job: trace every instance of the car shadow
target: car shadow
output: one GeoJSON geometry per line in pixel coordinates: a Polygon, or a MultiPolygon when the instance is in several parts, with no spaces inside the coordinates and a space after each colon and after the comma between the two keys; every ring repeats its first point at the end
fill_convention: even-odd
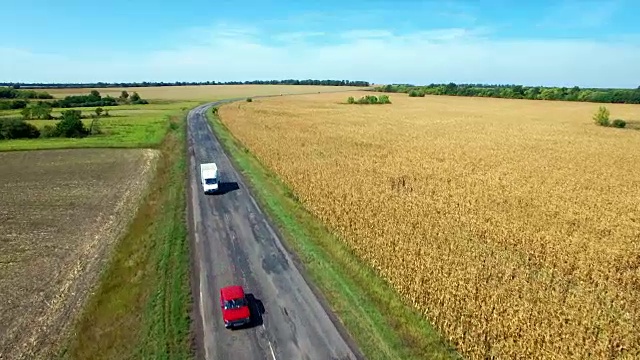
{"type": "Polygon", "coordinates": [[[247,293],[245,296],[250,310],[251,322],[248,324],[235,328],[236,329],[247,329],[263,325],[263,316],[266,312],[263,304],[261,300],[256,298],[252,293],[247,293]]]}
{"type": "Polygon", "coordinates": [[[237,190],[239,190],[239,186],[237,182],[219,182],[218,189],[219,190],[212,194],[213,195],[223,195],[230,192],[237,190]]]}

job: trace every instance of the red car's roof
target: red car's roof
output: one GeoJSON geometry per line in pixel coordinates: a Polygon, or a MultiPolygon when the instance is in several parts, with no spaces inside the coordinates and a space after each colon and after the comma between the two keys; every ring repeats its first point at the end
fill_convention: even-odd
{"type": "Polygon", "coordinates": [[[232,286],[228,286],[220,289],[223,298],[227,300],[232,299],[243,298],[244,296],[244,291],[242,287],[243,286],[235,285],[232,286]]]}

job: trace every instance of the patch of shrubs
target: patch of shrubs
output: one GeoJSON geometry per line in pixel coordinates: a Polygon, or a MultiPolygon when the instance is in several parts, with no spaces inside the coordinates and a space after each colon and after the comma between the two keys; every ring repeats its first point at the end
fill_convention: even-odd
{"type": "Polygon", "coordinates": [[[252,102],[252,98],[246,98],[246,102],[252,102]]]}
{"type": "MultiPolygon", "coordinates": [[[[63,99],[43,102],[42,100],[38,104],[46,104],[50,107],[55,108],[90,107],[116,106],[121,104],[136,105],[150,104],[147,100],[141,98],[137,92],[134,92],[130,95],[125,89],[118,98],[108,96],[102,97],[97,90],[93,90],[87,95],[75,95],[67,96],[63,99]]],[[[0,101],[0,110],[24,109],[31,105],[29,99],[53,99],[52,95],[43,92],[41,93],[29,90],[18,90],[10,88],[0,88],[0,99],[11,99],[0,101]]]]}
{"type": "Polygon", "coordinates": [[[54,119],[51,115],[52,109],[49,103],[43,102],[39,102],[33,105],[33,103],[22,109],[21,113],[23,117],[23,119],[27,120],[32,119],[41,119],[45,120],[54,119]]]}
{"type": "Polygon", "coordinates": [[[37,92],[33,90],[21,90],[9,87],[0,87],[0,98],[5,99],[53,99],[52,95],[46,92],[37,92]]]}
{"type": "Polygon", "coordinates": [[[116,106],[122,104],[130,104],[134,105],[139,104],[148,104],[149,102],[141,98],[137,92],[134,92],[130,95],[125,89],[117,99],[108,95],[103,98],[97,90],[93,90],[87,95],[78,95],[68,96],[61,100],[51,101],[51,107],[67,108],[76,107],[89,107],[116,106]]]}
{"type": "Polygon", "coordinates": [[[0,140],[18,139],[25,138],[37,138],[40,136],[40,132],[37,127],[21,119],[17,118],[0,118],[0,140]]]}
{"type": "Polygon", "coordinates": [[[349,97],[346,101],[350,104],[391,104],[391,102],[388,96],[386,95],[381,95],[378,97],[370,95],[366,95],[368,96],[364,96],[357,100],[356,101],[354,97],[349,97]]]}
{"type": "Polygon", "coordinates": [[[0,101],[0,110],[8,110],[21,109],[26,107],[28,103],[26,100],[18,99],[19,100],[7,101],[0,101]]]}
{"type": "Polygon", "coordinates": [[[596,113],[593,117],[595,123],[600,126],[610,127],[623,128],[626,126],[626,121],[619,119],[615,119],[612,123],[610,120],[610,113],[608,109],[601,105],[596,113]]]}
{"type": "Polygon", "coordinates": [[[42,130],[20,118],[8,118],[0,119],[0,140],[35,138],[41,137],[46,138],[55,137],[78,138],[84,137],[91,134],[82,121],[81,110],[68,110],[62,112],[61,120],[54,125],[45,125],[42,130]]]}
{"type": "Polygon", "coordinates": [[[422,90],[417,90],[413,89],[409,91],[408,94],[409,97],[425,97],[425,92],[422,90]]]}
{"type": "Polygon", "coordinates": [[[626,125],[626,121],[625,121],[621,119],[616,119],[612,121],[612,126],[618,128],[624,128],[626,125]]]}

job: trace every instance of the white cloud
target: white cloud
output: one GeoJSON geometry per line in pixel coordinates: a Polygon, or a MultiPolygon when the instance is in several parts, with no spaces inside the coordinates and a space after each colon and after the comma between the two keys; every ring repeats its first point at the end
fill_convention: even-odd
{"type": "Polygon", "coordinates": [[[34,53],[23,50],[0,50],[0,81],[45,82],[90,81],[188,81],[305,78],[365,80],[378,83],[392,82],[422,84],[446,82],[467,83],[511,83],[541,85],[612,87],[637,87],[640,83],[640,41],[627,38],[627,43],[568,40],[496,40],[487,36],[487,29],[441,29],[405,34],[396,34],[384,29],[358,29],[340,34],[313,33],[283,33],[270,35],[277,37],[280,43],[271,43],[260,29],[240,26],[217,26],[209,29],[196,29],[185,35],[182,45],[146,54],[115,57],[102,60],[94,55],[90,60],[81,54],[51,55],[34,53]],[[322,45],[306,41],[308,37],[320,39],[337,39],[341,42],[323,41],[322,45]]]}

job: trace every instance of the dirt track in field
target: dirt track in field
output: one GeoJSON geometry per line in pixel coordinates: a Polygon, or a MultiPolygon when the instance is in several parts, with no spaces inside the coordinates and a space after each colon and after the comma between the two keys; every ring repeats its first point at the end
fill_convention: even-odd
{"type": "Polygon", "coordinates": [[[153,150],[113,149],[75,149],[0,153],[0,325],[0,359],[21,359],[50,358],[89,293],[116,239],[122,235],[140,200],[153,169],[158,154],[153,150]]]}

